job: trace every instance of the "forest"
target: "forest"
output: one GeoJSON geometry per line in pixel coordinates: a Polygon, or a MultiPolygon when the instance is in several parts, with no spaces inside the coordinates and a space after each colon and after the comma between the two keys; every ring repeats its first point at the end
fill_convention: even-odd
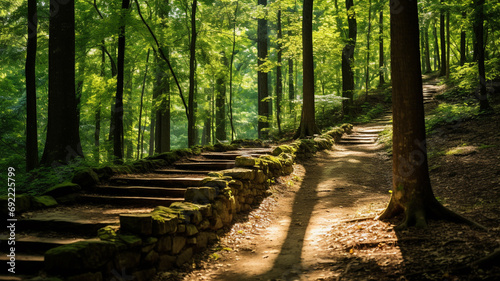
{"type": "MultiPolygon", "coordinates": [[[[121,1],[108,2],[96,1],[65,1],[2,1],[1,17],[3,25],[1,38],[2,110],[2,165],[16,165],[23,170],[26,157],[28,170],[38,166],[38,158],[47,165],[55,160],[64,162],[78,156],[95,163],[119,160],[127,161],[178,148],[242,139],[279,139],[293,134],[299,126],[303,95],[304,77],[302,49],[302,3],[294,0],[260,1],[121,1]],[[51,49],[58,46],[60,54],[53,58],[54,76],[61,76],[60,87],[73,96],[70,81],[74,75],[74,97],[54,98],[54,114],[50,111],[51,49]],[[49,158],[50,150],[66,150],[52,145],[49,136],[59,134],[63,129],[70,151],[49,158]],[[55,19],[59,11],[74,13],[73,17],[55,19]],[[51,132],[51,118],[67,124],[53,124],[55,132],[51,132]],[[74,16],[74,25],[67,30],[57,27],[72,23],[74,16]],[[55,39],[50,41],[50,26],[54,27],[55,39]]],[[[357,1],[319,1],[314,7],[312,23],[314,64],[313,85],[316,121],[320,130],[344,121],[354,121],[358,114],[382,109],[368,102],[369,93],[390,83],[390,8],[387,1],[363,0],[357,1]]],[[[465,93],[473,93],[477,86],[475,17],[476,1],[420,1],[418,7],[422,73],[438,72],[465,93]]],[[[487,0],[484,4],[484,79],[491,81],[499,75],[499,58],[497,42],[499,3],[487,0]]]]}
{"type": "MultiPolygon", "coordinates": [[[[19,246],[32,260],[19,258],[19,269],[31,277],[51,275],[68,280],[115,280],[121,270],[120,280],[199,280],[192,276],[211,276],[215,280],[249,280],[253,278],[296,280],[393,280],[398,276],[407,280],[497,280],[500,251],[498,240],[498,163],[500,92],[500,2],[491,0],[323,0],[129,0],[113,1],[91,0],[0,0],[0,122],[1,180],[9,186],[0,191],[0,201],[7,202],[11,238],[16,239],[14,224],[18,230],[19,246]],[[243,263],[254,259],[258,255],[255,268],[243,263]],[[77,250],[78,260],[68,259],[77,250]],[[234,262],[236,270],[225,270],[234,262]]],[[[5,249],[8,235],[0,234],[1,252],[10,252],[15,261],[15,248],[5,249]]]]}

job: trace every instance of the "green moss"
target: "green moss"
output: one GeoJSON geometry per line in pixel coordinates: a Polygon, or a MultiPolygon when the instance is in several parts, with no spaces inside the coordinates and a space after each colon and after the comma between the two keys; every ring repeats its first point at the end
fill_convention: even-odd
{"type": "Polygon", "coordinates": [[[294,146],[286,145],[282,145],[277,147],[272,151],[272,155],[274,156],[278,156],[283,153],[293,154],[296,152],[296,148],[292,147],[294,146]]]}
{"type": "Polygon", "coordinates": [[[42,195],[44,196],[36,196],[32,198],[32,203],[31,203],[33,208],[41,209],[46,208],[53,207],[58,205],[57,201],[51,196],[47,195],[42,195]]]}

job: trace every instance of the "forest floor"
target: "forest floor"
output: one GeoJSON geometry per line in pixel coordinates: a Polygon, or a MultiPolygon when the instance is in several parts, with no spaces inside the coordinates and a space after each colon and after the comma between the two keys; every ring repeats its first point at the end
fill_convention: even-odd
{"type": "MultiPolygon", "coordinates": [[[[391,184],[391,158],[383,144],[378,143],[363,145],[337,145],[332,150],[320,152],[311,160],[297,165],[292,175],[278,179],[272,187],[274,195],[265,199],[259,207],[238,221],[221,239],[219,243],[197,257],[192,264],[179,271],[159,274],[156,281],[175,280],[500,280],[500,266],[481,269],[466,266],[500,248],[500,136],[497,130],[500,126],[500,114],[495,115],[461,122],[443,127],[439,132],[429,137],[431,179],[436,197],[445,206],[487,227],[490,231],[483,231],[463,225],[442,221],[430,221],[427,229],[410,228],[401,232],[393,229],[401,220],[380,221],[372,219],[383,210],[389,200],[391,184]]],[[[355,127],[368,129],[381,124],[367,124],[355,127]]]]}

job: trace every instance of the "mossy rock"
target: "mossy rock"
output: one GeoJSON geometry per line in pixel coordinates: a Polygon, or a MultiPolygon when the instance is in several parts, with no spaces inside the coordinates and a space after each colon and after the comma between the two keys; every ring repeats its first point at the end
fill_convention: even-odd
{"type": "Polygon", "coordinates": [[[237,156],[235,160],[235,166],[238,167],[254,167],[256,164],[256,159],[252,157],[248,156],[237,156]]]}
{"type": "MultiPolygon", "coordinates": [[[[27,194],[20,194],[15,196],[15,212],[16,214],[29,210],[32,206],[32,196],[27,194]]],[[[0,214],[6,215],[9,212],[8,208],[9,196],[5,195],[4,196],[0,196],[0,208],[1,206],[0,214]]]]}
{"type": "Polygon", "coordinates": [[[89,168],[86,168],[77,172],[76,172],[72,179],[72,182],[77,184],[85,189],[91,189],[93,188],[100,183],[100,180],[98,174],[93,170],[89,168]]]}
{"type": "Polygon", "coordinates": [[[51,196],[47,195],[43,195],[41,196],[34,196],[31,203],[33,208],[38,209],[42,209],[57,206],[58,204],[58,202],[51,196]]]}
{"type": "Polygon", "coordinates": [[[241,140],[236,140],[232,141],[231,145],[236,145],[240,147],[264,147],[264,142],[263,144],[262,140],[257,139],[253,140],[247,139],[239,139],[241,140]]]}
{"type": "Polygon", "coordinates": [[[66,245],[61,246],[48,250],[45,254],[45,269],[49,274],[66,275],[91,271],[92,271],[100,268],[108,263],[116,253],[117,249],[115,244],[111,242],[95,240],[88,240],[86,241],[81,241],[66,245]]]}
{"type": "Polygon", "coordinates": [[[48,195],[53,197],[56,198],[80,192],[82,188],[81,188],[79,184],[68,182],[64,182],[50,188],[41,195],[48,195]]]}
{"type": "Polygon", "coordinates": [[[318,150],[322,150],[329,149],[333,146],[333,142],[330,138],[322,137],[316,137],[315,139],[314,137],[315,145],[318,150]]]}
{"type": "Polygon", "coordinates": [[[186,148],[180,148],[182,149],[177,149],[173,151],[178,157],[181,157],[190,156],[194,154],[192,149],[186,148]]]}
{"type": "Polygon", "coordinates": [[[272,155],[274,156],[278,156],[283,153],[293,154],[297,151],[296,150],[293,146],[287,145],[282,145],[277,147],[272,151],[272,155]]]}
{"type": "Polygon", "coordinates": [[[335,128],[334,128],[325,133],[328,135],[333,138],[334,141],[336,142],[340,141],[341,138],[344,133],[345,130],[339,127],[335,128]]]}
{"type": "Polygon", "coordinates": [[[216,143],[215,145],[214,143],[214,148],[215,152],[225,152],[231,150],[236,150],[239,146],[234,144],[216,143]]]}
{"type": "Polygon", "coordinates": [[[345,133],[350,134],[352,132],[353,126],[354,125],[347,123],[345,123],[343,124],[339,127],[343,129],[345,133]]]}

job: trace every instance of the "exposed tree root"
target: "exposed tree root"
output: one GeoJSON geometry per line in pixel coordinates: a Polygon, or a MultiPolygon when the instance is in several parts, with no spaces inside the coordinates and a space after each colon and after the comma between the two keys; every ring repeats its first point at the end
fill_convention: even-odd
{"type": "Polygon", "coordinates": [[[468,219],[446,208],[434,198],[426,201],[425,207],[418,208],[410,204],[410,206],[405,208],[405,207],[395,201],[392,196],[389,204],[385,210],[377,217],[374,219],[382,220],[386,220],[404,212],[405,217],[402,223],[395,228],[395,230],[400,230],[405,229],[411,226],[415,226],[421,228],[427,227],[427,219],[433,219],[444,220],[464,224],[475,227],[482,230],[487,230],[487,228],[478,223],[468,219]]]}

